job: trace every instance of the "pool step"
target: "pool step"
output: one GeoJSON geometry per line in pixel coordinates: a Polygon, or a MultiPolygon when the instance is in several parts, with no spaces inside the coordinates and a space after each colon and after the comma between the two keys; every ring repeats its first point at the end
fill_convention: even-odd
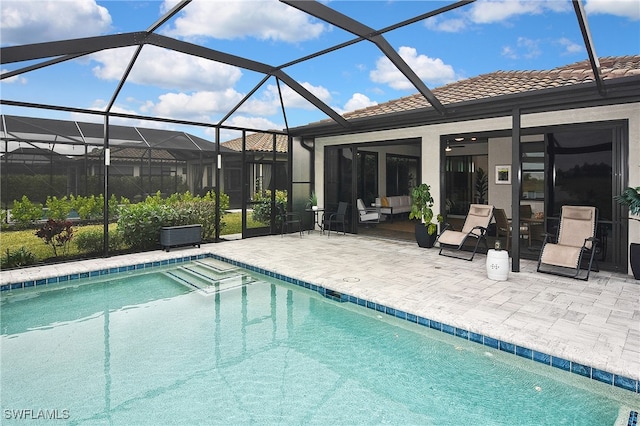
{"type": "Polygon", "coordinates": [[[239,268],[224,264],[220,265],[204,262],[196,261],[164,272],[165,275],[170,277],[183,285],[195,290],[204,295],[209,295],[251,284],[257,282],[250,276],[246,275],[239,270],[239,268]]]}

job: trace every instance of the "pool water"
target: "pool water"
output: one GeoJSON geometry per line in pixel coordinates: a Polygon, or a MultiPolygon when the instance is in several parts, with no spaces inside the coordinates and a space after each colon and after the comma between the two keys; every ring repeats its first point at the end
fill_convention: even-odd
{"type": "Polygon", "coordinates": [[[69,424],[298,424],[543,425],[600,425],[627,424],[630,410],[639,410],[637,395],[385,315],[353,304],[331,301],[318,293],[209,259],[176,267],[118,275],[5,293],[1,300],[1,396],[3,423],[31,421],[40,425],[43,417],[54,416],[69,424]]]}

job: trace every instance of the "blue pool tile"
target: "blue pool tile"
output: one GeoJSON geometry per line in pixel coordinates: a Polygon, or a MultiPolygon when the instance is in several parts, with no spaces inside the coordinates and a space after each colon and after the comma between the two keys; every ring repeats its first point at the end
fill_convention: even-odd
{"type": "Polygon", "coordinates": [[[412,314],[408,313],[406,315],[406,320],[410,322],[415,323],[417,322],[417,315],[412,314]]]}
{"type": "Polygon", "coordinates": [[[601,382],[611,385],[613,385],[613,374],[605,371],[594,368],[592,368],[592,378],[601,382]]]}
{"type": "Polygon", "coordinates": [[[385,313],[391,316],[395,316],[395,310],[394,308],[386,307],[385,309],[385,313]]]}
{"type": "Polygon", "coordinates": [[[15,283],[11,284],[11,289],[14,290],[23,288],[23,283],[19,282],[21,283],[15,283]]]}
{"type": "Polygon", "coordinates": [[[100,275],[101,271],[99,270],[94,270],[96,271],[91,271],[90,273],[90,277],[95,277],[100,275]]]}
{"type": "Polygon", "coordinates": [[[121,266],[123,267],[118,267],[117,271],[118,273],[125,272],[127,271],[128,267],[126,266],[121,266]]]}
{"type": "Polygon", "coordinates": [[[541,363],[546,365],[550,365],[551,363],[551,356],[545,353],[536,351],[534,349],[533,354],[533,360],[541,363]]]}
{"type": "Polygon", "coordinates": [[[442,331],[442,324],[439,322],[431,320],[429,326],[431,327],[429,328],[435,329],[441,331],[442,331]]]}
{"type": "Polygon", "coordinates": [[[572,362],[571,367],[571,372],[586,377],[590,378],[591,376],[591,368],[587,366],[574,362],[572,362]]]}
{"type": "Polygon", "coordinates": [[[37,286],[46,285],[46,279],[39,279],[35,281],[36,285],[37,286]]]}
{"type": "Polygon", "coordinates": [[[72,280],[76,280],[80,278],[80,275],[77,273],[73,273],[75,274],[69,274],[69,279],[72,280]]]}
{"type": "Polygon", "coordinates": [[[396,310],[395,312],[395,316],[398,318],[405,320],[407,319],[407,313],[403,311],[399,310],[396,310]]]}
{"type": "Polygon", "coordinates": [[[468,340],[468,337],[469,333],[466,329],[456,328],[455,331],[455,335],[458,337],[468,340]]]}
{"type": "Polygon", "coordinates": [[[386,308],[385,305],[377,304],[376,305],[376,311],[381,312],[383,312],[384,313],[386,308]]]}
{"type": "Polygon", "coordinates": [[[570,371],[570,361],[559,357],[558,357],[553,356],[551,361],[551,365],[554,367],[559,368],[566,371],[570,371]]]}
{"type": "Polygon", "coordinates": [[[495,348],[493,349],[498,349],[498,340],[487,336],[485,336],[484,339],[484,345],[490,347],[495,348]]]}
{"type": "Polygon", "coordinates": [[[11,289],[11,285],[7,284],[3,285],[0,286],[0,291],[9,291],[11,289]]]}
{"type": "Polygon", "coordinates": [[[154,261],[153,263],[152,261],[152,266],[155,267],[161,266],[161,262],[159,261],[154,261]]]}
{"type": "Polygon", "coordinates": [[[367,301],[364,299],[357,298],[359,299],[357,299],[357,303],[359,306],[363,306],[366,307],[367,305],[367,301]]]}
{"type": "Polygon", "coordinates": [[[518,356],[529,359],[532,359],[532,355],[533,351],[530,349],[519,346],[516,346],[515,352],[518,356]]]}
{"type": "MultiPolygon", "coordinates": [[[[47,278],[47,284],[53,284],[58,282],[58,277],[50,277],[52,278],[47,278]]],[[[26,281],[25,283],[25,288],[26,286],[26,281]]]]}
{"type": "Polygon", "coordinates": [[[622,376],[618,375],[614,375],[614,386],[635,392],[638,392],[638,383],[636,380],[622,376]]]}
{"type": "Polygon", "coordinates": [[[58,277],[58,281],[60,282],[64,282],[69,280],[69,276],[68,275],[65,275],[58,277]]]}
{"type": "Polygon", "coordinates": [[[515,353],[515,345],[507,342],[501,341],[499,341],[499,349],[502,351],[507,352],[513,354],[515,353]]]}
{"type": "Polygon", "coordinates": [[[89,273],[88,272],[84,272],[79,274],[80,278],[87,278],[89,277],[89,273]]]}
{"type": "Polygon", "coordinates": [[[638,419],[639,415],[637,411],[630,411],[628,422],[627,426],[637,426],[638,424],[638,419]]]}
{"type": "Polygon", "coordinates": [[[354,296],[349,296],[349,302],[353,303],[354,304],[358,304],[358,301],[356,297],[354,296]]]}
{"type": "Polygon", "coordinates": [[[454,335],[455,331],[455,328],[451,326],[446,324],[442,324],[442,331],[448,334],[453,335],[454,335]]]}
{"type": "Polygon", "coordinates": [[[469,340],[473,341],[473,342],[482,344],[484,336],[481,334],[470,332],[469,335],[469,340]]]}
{"type": "MultiPolygon", "coordinates": [[[[35,286],[35,282],[33,281],[22,282],[24,288],[32,287],[35,286]]],[[[48,280],[47,279],[47,284],[49,284],[48,280]]]]}
{"type": "Polygon", "coordinates": [[[417,318],[417,323],[426,327],[430,327],[430,320],[426,318],[419,316],[417,318]]]}
{"type": "Polygon", "coordinates": [[[153,267],[153,263],[151,262],[146,262],[144,265],[145,268],[149,268],[153,267]]]}

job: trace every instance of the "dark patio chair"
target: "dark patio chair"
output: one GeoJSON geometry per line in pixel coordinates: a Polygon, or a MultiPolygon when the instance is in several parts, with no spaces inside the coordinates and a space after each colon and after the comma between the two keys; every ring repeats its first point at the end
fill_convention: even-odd
{"type": "MultiPolygon", "coordinates": [[[[509,250],[511,241],[512,227],[512,222],[509,218],[508,220],[505,210],[496,208],[494,211],[494,218],[496,222],[496,238],[506,237],[506,249],[509,250]]],[[[523,223],[520,227],[520,232],[521,238],[525,238],[529,239],[529,226],[523,223]]]]}
{"type": "Polygon", "coordinates": [[[302,220],[299,214],[295,212],[287,212],[283,204],[278,204],[279,214],[280,219],[281,223],[281,236],[288,232],[289,226],[296,225],[301,238],[303,234],[302,229],[302,220]]]}
{"type": "Polygon", "coordinates": [[[336,232],[338,232],[338,225],[340,225],[342,229],[343,234],[346,234],[346,220],[348,204],[349,203],[340,201],[338,205],[337,211],[333,213],[327,212],[323,215],[323,233],[325,229],[328,230],[328,236],[330,236],[333,225],[336,225],[336,232]]]}
{"type": "Polygon", "coordinates": [[[487,229],[492,218],[494,208],[492,205],[472,204],[471,205],[463,226],[462,231],[456,231],[448,228],[448,223],[436,240],[440,245],[440,250],[439,254],[471,261],[475,254],[481,241],[483,242],[486,251],[488,247],[486,239],[487,229]],[[464,246],[468,239],[475,240],[475,244],[472,252],[469,258],[462,254],[464,246]]]}
{"type": "Polygon", "coordinates": [[[537,267],[538,272],[546,273],[584,280],[588,280],[591,269],[593,265],[598,239],[596,238],[597,208],[588,206],[563,206],[557,234],[554,239],[546,233],[537,267]],[[585,270],[582,274],[583,265],[588,259],[585,270]]]}

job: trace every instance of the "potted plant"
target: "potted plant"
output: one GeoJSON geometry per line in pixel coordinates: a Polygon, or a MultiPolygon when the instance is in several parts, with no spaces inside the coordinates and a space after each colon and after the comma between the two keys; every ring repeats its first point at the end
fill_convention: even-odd
{"type": "MultiPolygon", "coordinates": [[[[412,189],[412,201],[411,210],[409,214],[409,219],[418,219],[421,221],[416,224],[415,229],[416,241],[420,247],[429,248],[433,247],[436,239],[437,223],[432,222],[434,215],[432,208],[434,204],[434,200],[430,192],[430,185],[423,183],[412,189]]],[[[439,213],[436,217],[437,222],[442,222],[443,218],[439,213]]]]}
{"type": "MultiPolygon", "coordinates": [[[[634,187],[628,187],[623,191],[621,195],[614,197],[617,202],[628,207],[630,215],[640,216],[640,187],[632,188],[634,187]]],[[[640,243],[632,243],[630,245],[630,261],[633,274],[635,279],[640,279],[640,243]]],[[[628,219],[640,221],[640,218],[636,217],[631,217],[628,219]]]]}
{"type": "Polygon", "coordinates": [[[312,210],[317,210],[318,208],[317,204],[318,204],[317,196],[315,192],[314,190],[308,200],[312,210]]]}

